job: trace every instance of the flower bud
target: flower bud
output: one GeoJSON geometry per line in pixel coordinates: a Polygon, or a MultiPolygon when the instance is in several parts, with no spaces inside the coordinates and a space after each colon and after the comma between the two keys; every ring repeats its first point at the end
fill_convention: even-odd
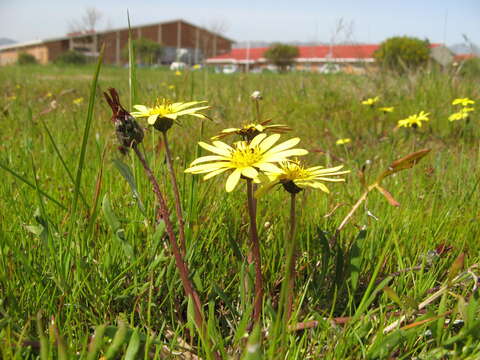
{"type": "Polygon", "coordinates": [[[104,95],[113,112],[112,118],[111,119],[115,126],[115,130],[117,138],[121,146],[119,150],[123,153],[126,153],[127,149],[135,146],[142,142],[144,136],[144,132],[135,119],[128,111],[126,111],[120,103],[118,93],[115,88],[110,88],[109,91],[110,95],[104,91],[104,95]]]}

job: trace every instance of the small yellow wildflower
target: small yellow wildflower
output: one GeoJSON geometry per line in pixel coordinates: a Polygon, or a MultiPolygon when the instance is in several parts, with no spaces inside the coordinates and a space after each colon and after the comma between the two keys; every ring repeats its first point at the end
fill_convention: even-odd
{"type": "Polygon", "coordinates": [[[263,186],[256,192],[255,196],[259,197],[278,184],[282,184],[286,191],[296,194],[305,188],[309,187],[322,190],[324,192],[329,193],[329,189],[322,182],[344,182],[345,179],[335,177],[349,173],[351,171],[339,171],[344,167],[342,165],[331,168],[325,168],[322,166],[318,166],[306,168],[298,161],[284,161],[280,163],[279,171],[273,172],[267,174],[271,181],[263,186]]]}
{"type": "Polygon", "coordinates": [[[377,103],[380,99],[380,97],[379,96],[375,96],[377,97],[369,98],[361,102],[362,105],[365,105],[372,106],[377,103]]]}
{"type": "Polygon", "coordinates": [[[239,128],[228,128],[221,131],[221,133],[211,138],[213,140],[220,139],[229,135],[235,134],[240,135],[243,139],[249,141],[253,139],[257,135],[261,133],[267,132],[278,133],[282,133],[292,130],[288,126],[280,124],[276,124],[266,125],[272,120],[268,120],[259,124],[251,123],[243,126],[239,128]]]}
{"type": "Polygon", "coordinates": [[[344,145],[351,142],[351,139],[349,138],[341,138],[336,141],[336,145],[344,145]]]}
{"type": "Polygon", "coordinates": [[[449,116],[448,120],[451,121],[463,120],[469,118],[469,113],[474,111],[474,108],[472,107],[469,108],[465,107],[459,111],[454,113],[449,116]]]}
{"type": "Polygon", "coordinates": [[[199,64],[195,64],[193,67],[193,69],[197,70],[200,69],[201,69],[201,65],[199,64]]]}
{"type": "Polygon", "coordinates": [[[464,107],[475,104],[475,101],[472,100],[468,98],[457,98],[452,101],[452,105],[460,105],[464,107]]]}
{"type": "Polygon", "coordinates": [[[394,111],[394,107],[381,107],[379,108],[378,109],[378,110],[384,113],[390,113],[394,111]]]}
{"type": "Polygon", "coordinates": [[[84,98],[82,97],[81,97],[74,99],[72,102],[73,104],[78,105],[82,104],[84,100],[84,98]]]}
{"type": "Polygon", "coordinates": [[[48,98],[52,97],[53,96],[51,92],[48,92],[45,97],[48,98]]]}
{"type": "Polygon", "coordinates": [[[226,182],[226,191],[229,192],[233,191],[242,176],[252,180],[258,182],[259,172],[266,173],[276,173],[282,171],[277,167],[276,163],[284,161],[289,157],[306,155],[309,152],[303,149],[290,149],[300,142],[300,138],[293,138],[275,146],[274,145],[280,137],[279,133],[268,136],[265,134],[258,134],[251,142],[239,141],[230,146],[220,141],[213,141],[211,145],[203,142],[199,142],[199,146],[217,155],[203,156],[193,161],[185,172],[196,174],[207,173],[203,179],[206,180],[228,170],[232,170],[226,182]]]}
{"type": "Polygon", "coordinates": [[[134,108],[139,111],[131,112],[131,115],[137,118],[142,118],[146,117],[148,124],[152,125],[157,129],[161,131],[167,131],[178,117],[188,115],[203,119],[208,117],[198,111],[210,108],[208,105],[196,106],[197,105],[205,103],[205,101],[180,102],[174,103],[164,98],[161,103],[157,99],[157,104],[151,108],[144,105],[134,105],[134,108]]]}
{"type": "Polygon", "coordinates": [[[175,89],[175,86],[173,85],[168,85],[168,88],[171,90],[175,89]]]}
{"type": "Polygon", "coordinates": [[[177,70],[175,73],[176,76],[181,76],[182,75],[181,71],[177,70]]]}
{"type": "Polygon", "coordinates": [[[420,113],[412,115],[405,119],[401,120],[398,121],[398,127],[411,127],[415,128],[423,126],[422,125],[422,121],[429,121],[428,115],[429,116],[430,114],[423,111],[420,112],[420,113]]]}

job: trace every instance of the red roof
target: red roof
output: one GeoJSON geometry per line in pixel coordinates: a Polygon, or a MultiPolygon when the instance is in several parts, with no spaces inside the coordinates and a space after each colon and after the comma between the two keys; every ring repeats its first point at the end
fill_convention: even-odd
{"type": "Polygon", "coordinates": [[[458,61],[457,62],[466,60],[472,58],[476,57],[476,55],[471,53],[467,54],[458,54],[454,56],[454,61],[458,61]]]}
{"type": "MultiPolygon", "coordinates": [[[[326,58],[349,59],[373,59],[373,54],[379,47],[379,45],[369,44],[367,45],[336,45],[332,46],[328,45],[312,46],[298,46],[299,52],[299,56],[296,58],[326,58]]],[[[234,48],[231,52],[207,59],[210,61],[217,61],[226,60],[243,61],[247,60],[254,61],[264,58],[264,54],[268,47],[261,47],[257,48],[234,48]]],[[[431,47],[436,47],[441,44],[431,44],[431,47]]]]}

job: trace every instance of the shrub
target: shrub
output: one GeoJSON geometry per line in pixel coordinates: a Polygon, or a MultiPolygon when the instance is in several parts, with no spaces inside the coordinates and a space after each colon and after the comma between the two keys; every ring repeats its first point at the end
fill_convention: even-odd
{"type": "Polygon", "coordinates": [[[280,71],[285,71],[287,67],[293,64],[295,58],[299,55],[299,51],[298,47],[290,45],[278,43],[275,43],[266,51],[264,56],[270,61],[277,66],[278,66],[280,71]]]}
{"type": "Polygon", "coordinates": [[[430,56],[430,45],[428,40],[422,40],[412,37],[402,36],[404,37],[393,37],[388,39],[381,43],[379,49],[374,54],[376,61],[381,65],[389,69],[400,72],[417,69],[427,64],[430,56]]]}
{"type": "MultiPolygon", "coordinates": [[[[136,58],[141,64],[148,65],[158,64],[163,53],[163,46],[156,42],[145,38],[141,38],[133,41],[133,45],[135,53],[136,58]]],[[[123,50],[123,58],[128,60],[128,45],[123,50]]]]}
{"type": "Polygon", "coordinates": [[[460,65],[460,69],[459,71],[462,76],[469,77],[480,77],[480,58],[476,57],[472,57],[463,61],[460,65]]]}
{"type": "Polygon", "coordinates": [[[22,65],[26,65],[37,64],[37,59],[32,55],[28,53],[21,53],[18,55],[17,64],[22,65]]]}
{"type": "Polygon", "coordinates": [[[87,64],[88,60],[87,56],[77,51],[72,50],[68,50],[70,51],[65,52],[56,58],[55,62],[56,64],[63,65],[82,65],[87,64]]]}

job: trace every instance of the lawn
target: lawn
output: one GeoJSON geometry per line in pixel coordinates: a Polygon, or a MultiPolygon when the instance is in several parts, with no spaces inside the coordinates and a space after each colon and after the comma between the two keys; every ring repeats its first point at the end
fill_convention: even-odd
{"type": "MultiPolygon", "coordinates": [[[[3,179],[0,189],[0,354],[3,359],[48,358],[163,358],[324,359],[392,358],[405,359],[479,358],[480,331],[478,285],[480,253],[480,133],[478,112],[471,112],[468,120],[448,121],[449,116],[460,108],[451,102],[456,98],[480,99],[479,80],[433,70],[400,76],[378,73],[362,76],[340,74],[322,75],[305,73],[220,75],[204,70],[176,74],[158,69],[137,68],[133,93],[129,88],[129,69],[102,67],[96,83],[94,67],[12,66],[0,68],[0,173],[3,179]],[[197,156],[211,155],[197,144],[208,141],[223,129],[271,119],[273,124],[287,124],[293,131],[281,135],[280,143],[296,136],[302,140],[297,146],[310,152],[301,159],[309,166],[344,166],[346,182],[324,183],[331,192],[308,188],[296,195],[296,240],[298,244],[292,318],[287,326],[282,322],[281,307],[289,233],[290,196],[280,185],[258,199],[256,215],[264,285],[260,326],[252,323],[255,264],[249,262],[249,218],[245,182],[242,178],[233,192],[225,192],[226,172],[204,182],[201,176],[183,172],[197,156]],[[181,117],[168,132],[185,225],[186,256],[190,280],[199,294],[206,324],[203,330],[196,327],[193,303],[185,295],[163,221],[158,218],[158,202],[140,161],[131,150],[126,156],[119,153],[111,111],[102,94],[110,87],[118,89],[122,104],[129,110],[132,104],[152,105],[159,96],[178,101],[206,100],[211,108],[202,112],[210,118],[181,117]],[[381,181],[387,197],[374,188],[340,230],[336,230],[368,186],[396,160],[424,149],[431,150],[410,169],[397,172],[381,181]],[[421,111],[429,112],[429,120],[417,128],[397,127],[397,122],[421,111]],[[380,100],[372,106],[360,103],[377,95],[380,100]],[[257,89],[264,99],[256,101],[250,95],[257,89]],[[378,107],[394,107],[393,112],[381,112],[378,107]],[[336,144],[338,139],[351,139],[347,144],[336,144]]],[[[138,119],[146,134],[140,146],[167,200],[175,235],[179,234],[172,186],[165,157],[165,144],[159,132],[138,119]]],[[[240,139],[232,136],[221,140],[229,144],[240,139]]]]}

